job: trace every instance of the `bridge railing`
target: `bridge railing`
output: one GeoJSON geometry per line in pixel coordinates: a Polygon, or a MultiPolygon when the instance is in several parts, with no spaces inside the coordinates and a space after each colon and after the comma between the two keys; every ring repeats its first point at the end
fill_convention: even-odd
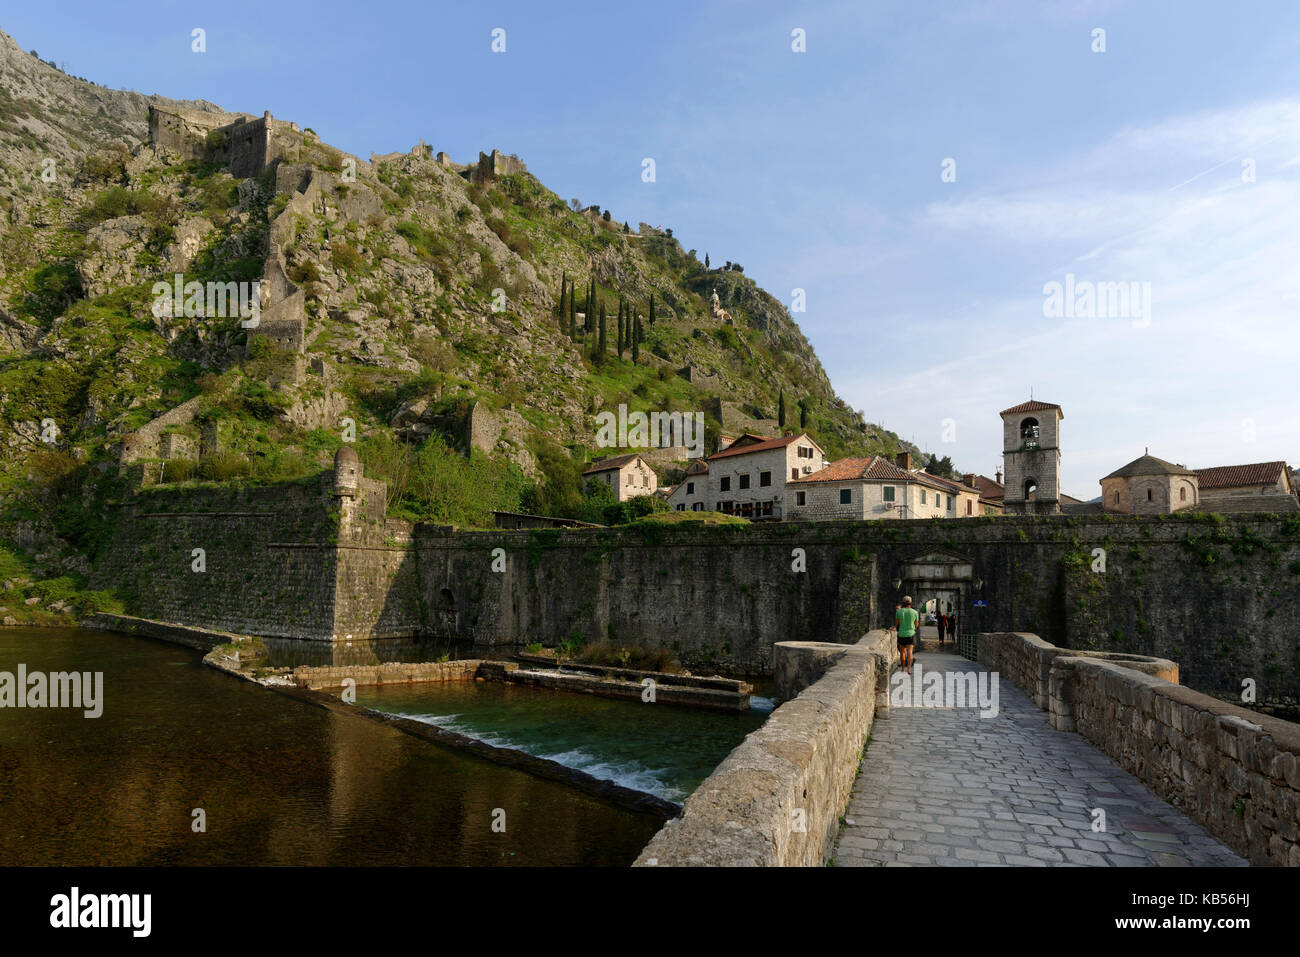
{"type": "Polygon", "coordinates": [[[973,661],[978,660],[978,634],[959,634],[956,637],[956,649],[958,654],[964,658],[973,661]]]}

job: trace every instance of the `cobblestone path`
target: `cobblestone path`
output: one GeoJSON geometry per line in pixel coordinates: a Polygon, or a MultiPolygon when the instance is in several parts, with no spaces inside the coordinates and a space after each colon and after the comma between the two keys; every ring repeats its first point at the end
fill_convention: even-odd
{"type": "MultiPolygon", "coordinates": [[[[889,718],[875,721],[861,774],[855,785],[833,855],[837,866],[975,865],[1074,866],[1245,866],[1247,862],[1207,833],[1201,826],[1162,800],[1078,734],[1053,730],[1044,712],[1008,681],[999,681],[999,714],[981,719],[979,709],[891,708],[889,718]],[[1094,808],[1105,810],[1105,831],[1092,831],[1094,808]]],[[[950,653],[922,652],[915,659],[923,671],[987,672],[988,668],[950,653]]]]}

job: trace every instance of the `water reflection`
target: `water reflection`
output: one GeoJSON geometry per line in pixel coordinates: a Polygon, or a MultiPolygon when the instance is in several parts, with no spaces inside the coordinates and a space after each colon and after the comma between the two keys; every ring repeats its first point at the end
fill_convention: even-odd
{"type": "Polygon", "coordinates": [[[630,863],[658,826],[657,819],[613,807],[560,785],[451,751],[365,719],[326,711],[204,668],[197,652],[136,637],[79,630],[0,630],[0,669],[103,671],[105,710],[99,719],[85,719],[80,710],[1,709],[0,718],[0,865],[265,864],[425,865],[554,864],[622,865],[630,863]],[[495,834],[490,825],[496,808],[506,811],[507,832],[495,834]],[[192,831],[192,810],[206,812],[207,833],[192,831]]]}

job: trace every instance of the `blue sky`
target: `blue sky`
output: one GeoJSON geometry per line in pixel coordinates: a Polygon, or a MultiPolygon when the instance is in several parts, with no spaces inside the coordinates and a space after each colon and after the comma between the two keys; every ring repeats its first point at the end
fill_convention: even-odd
{"type": "Polygon", "coordinates": [[[807,312],[795,314],[840,393],[854,408],[969,470],[991,474],[1000,465],[1000,410],[1033,395],[1061,405],[1064,490],[1087,499],[1099,494],[1098,478],[1144,451],[1194,467],[1300,457],[1300,228],[1300,6],[1282,2],[1076,2],[606,3],[233,3],[95,2],[10,5],[0,22],[24,47],[98,82],[296,120],[358,156],[407,149],[420,139],[464,162],[493,147],[516,153],[556,193],[609,208],[618,219],[671,227],[687,248],[744,264],[746,273],[789,304],[793,288],[806,290],[807,312]],[[1069,275],[1083,283],[1150,283],[1148,317],[1045,317],[1044,285],[1069,275]],[[207,53],[190,51],[194,27],[206,29],[207,53]],[[490,51],[495,27],[506,30],[506,53],[490,51]],[[641,182],[645,157],[656,160],[656,182],[641,182]],[[790,49],[795,28],[806,31],[806,53],[790,49]],[[956,160],[956,181],[940,180],[946,158],[956,160]],[[1105,29],[1105,52],[1093,52],[1095,28],[1105,29]]]}

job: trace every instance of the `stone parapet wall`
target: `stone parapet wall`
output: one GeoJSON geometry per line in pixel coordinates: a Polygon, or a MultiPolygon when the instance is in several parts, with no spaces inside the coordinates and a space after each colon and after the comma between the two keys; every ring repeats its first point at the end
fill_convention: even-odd
{"type": "Polygon", "coordinates": [[[1054,669],[1070,672],[1053,704],[1070,713],[1075,730],[1162,797],[1198,821],[1213,835],[1257,865],[1300,866],[1300,726],[1241,708],[1114,663],[1095,659],[1058,657],[1054,669]]]}
{"type": "Polygon", "coordinates": [[[857,644],[844,648],[842,658],[794,699],[778,707],[763,726],[750,734],[686,800],[681,817],[666,824],[641,853],[635,866],[822,866],[838,831],[839,818],[847,803],[882,691],[897,656],[891,633],[881,630],[868,633],[857,644]]]}
{"type": "Polygon", "coordinates": [[[999,672],[1030,697],[1039,708],[1047,710],[1052,697],[1051,680],[1053,664],[1061,656],[1082,657],[1111,661],[1119,665],[1149,674],[1176,685],[1179,680],[1178,664],[1168,659],[1111,652],[1082,651],[1060,648],[1032,634],[1013,632],[1009,633],[981,633],[978,637],[978,656],[980,661],[992,670],[999,672]]]}
{"type": "Polygon", "coordinates": [[[1300,866],[1300,725],[1244,709],[1178,685],[1178,666],[1165,659],[1078,652],[1057,648],[1029,633],[979,634],[979,658],[1035,700],[1057,730],[1078,732],[1160,796],[1202,824],[1210,833],[1255,864],[1300,866]]]}

